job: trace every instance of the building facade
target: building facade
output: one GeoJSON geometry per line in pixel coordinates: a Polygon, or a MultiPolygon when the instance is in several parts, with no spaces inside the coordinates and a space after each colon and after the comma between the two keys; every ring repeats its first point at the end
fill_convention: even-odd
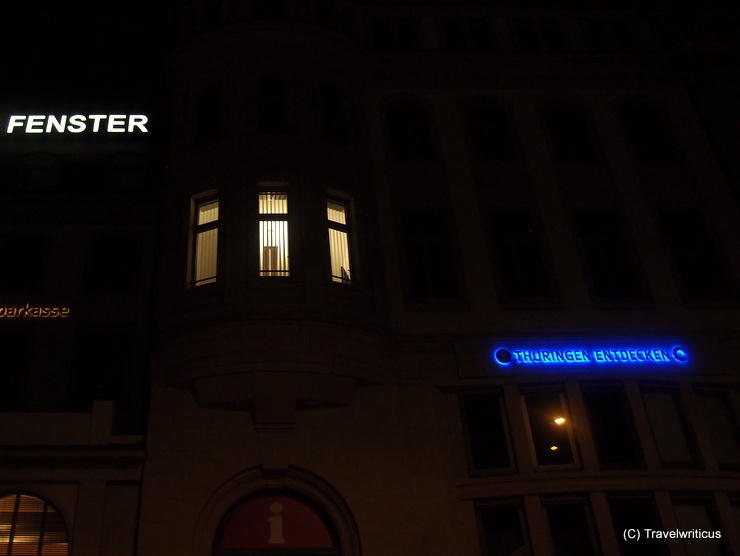
{"type": "Polygon", "coordinates": [[[6,296],[0,306],[69,307],[66,319],[2,318],[3,343],[11,357],[0,428],[0,554],[284,556],[297,555],[711,555],[740,554],[740,381],[737,374],[740,213],[680,75],[673,74],[648,20],[633,10],[371,6],[341,1],[191,1],[179,7],[179,42],[168,55],[172,124],[167,177],[141,173],[153,156],[130,145],[88,146],[6,142],[2,259],[6,296]],[[117,160],[126,160],[122,190],[71,193],[64,185],[78,160],[106,171],[88,182],[113,184],[117,160]],[[157,178],[167,190],[159,203],[157,178]]]}

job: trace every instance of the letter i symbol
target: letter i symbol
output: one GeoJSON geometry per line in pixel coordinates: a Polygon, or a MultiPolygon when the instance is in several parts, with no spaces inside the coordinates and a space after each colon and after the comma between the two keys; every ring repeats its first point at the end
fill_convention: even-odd
{"type": "MultiPolygon", "coordinates": [[[[283,515],[273,515],[268,518],[270,525],[270,537],[267,544],[286,544],[283,535],[283,515]]],[[[282,504],[275,502],[270,505],[270,511],[274,514],[279,514],[282,512],[283,508],[282,504]]]]}

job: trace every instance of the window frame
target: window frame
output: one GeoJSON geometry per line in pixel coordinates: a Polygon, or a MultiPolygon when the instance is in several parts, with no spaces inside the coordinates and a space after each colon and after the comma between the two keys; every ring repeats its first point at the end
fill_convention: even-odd
{"type": "Polygon", "coordinates": [[[270,278],[274,278],[283,279],[288,278],[292,275],[290,259],[291,233],[292,228],[291,224],[289,200],[291,196],[289,188],[287,183],[278,182],[274,184],[264,184],[265,187],[259,189],[257,196],[258,231],[257,230],[258,249],[258,275],[261,279],[270,278]],[[285,255],[282,258],[285,268],[283,269],[263,269],[264,253],[264,247],[273,247],[269,245],[263,245],[262,231],[264,225],[269,222],[284,222],[284,232],[283,234],[285,255]],[[285,212],[279,213],[262,213],[260,207],[260,203],[262,195],[285,195],[285,212]],[[266,220],[266,216],[270,218],[266,220]]]}
{"type": "Polygon", "coordinates": [[[327,228],[329,239],[329,271],[332,282],[347,285],[351,285],[357,282],[356,275],[356,259],[353,239],[354,239],[352,218],[353,213],[351,200],[335,196],[327,196],[327,228]],[[337,276],[334,274],[333,267],[334,254],[332,251],[332,230],[345,234],[346,238],[346,252],[349,265],[346,279],[343,275],[337,276]],[[329,203],[340,205],[344,208],[345,224],[330,220],[328,215],[329,203]]]}
{"type": "Polygon", "coordinates": [[[549,470],[569,470],[580,469],[582,466],[575,434],[572,425],[572,419],[565,387],[560,385],[550,385],[548,386],[535,386],[531,387],[525,386],[521,387],[519,392],[521,404],[532,460],[533,468],[538,471],[549,470]],[[543,394],[546,393],[554,393],[558,395],[560,402],[562,414],[566,421],[567,433],[573,462],[550,464],[539,462],[537,456],[537,449],[535,443],[530,416],[530,410],[527,404],[527,400],[526,396],[529,394],[543,394]]]}
{"type": "Polygon", "coordinates": [[[187,286],[192,288],[218,282],[218,269],[219,262],[218,251],[218,230],[220,227],[221,215],[220,198],[217,191],[210,191],[191,198],[191,222],[190,245],[189,264],[187,286]],[[216,229],[217,230],[216,237],[216,242],[215,263],[216,267],[214,275],[196,281],[196,276],[198,265],[198,239],[200,234],[216,229]],[[202,224],[198,224],[198,211],[199,207],[217,201],[219,214],[215,220],[202,224]]]}

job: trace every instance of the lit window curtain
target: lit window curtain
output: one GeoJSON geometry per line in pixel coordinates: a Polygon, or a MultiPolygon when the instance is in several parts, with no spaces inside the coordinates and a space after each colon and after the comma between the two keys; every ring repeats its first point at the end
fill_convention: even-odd
{"type": "Polygon", "coordinates": [[[217,281],[217,254],[218,234],[219,200],[210,200],[198,204],[196,210],[196,217],[193,274],[193,285],[197,286],[217,281]]]}
{"type": "Polygon", "coordinates": [[[48,503],[41,499],[32,496],[20,494],[11,494],[0,498],[0,554],[16,556],[67,556],[69,552],[69,541],[65,525],[59,513],[48,503]]]}
{"type": "Polygon", "coordinates": [[[329,239],[332,279],[333,281],[347,284],[351,283],[352,278],[350,258],[349,241],[349,228],[347,224],[347,208],[345,205],[335,201],[327,201],[327,215],[329,223],[329,239]]]}
{"type": "Polygon", "coordinates": [[[260,276],[288,276],[290,272],[289,259],[288,207],[287,192],[265,192],[259,194],[259,215],[271,215],[269,220],[264,219],[264,216],[260,216],[259,229],[260,253],[260,276]]]}

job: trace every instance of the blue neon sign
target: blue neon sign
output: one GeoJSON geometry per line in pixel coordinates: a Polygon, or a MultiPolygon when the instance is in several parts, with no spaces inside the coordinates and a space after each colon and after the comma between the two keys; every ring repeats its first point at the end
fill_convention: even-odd
{"type": "Polygon", "coordinates": [[[581,342],[565,343],[544,342],[538,343],[528,341],[494,346],[491,359],[500,367],[594,367],[648,367],[683,366],[689,362],[690,352],[688,348],[676,342],[666,343],[626,343],[622,342],[612,343],[581,342]]]}

